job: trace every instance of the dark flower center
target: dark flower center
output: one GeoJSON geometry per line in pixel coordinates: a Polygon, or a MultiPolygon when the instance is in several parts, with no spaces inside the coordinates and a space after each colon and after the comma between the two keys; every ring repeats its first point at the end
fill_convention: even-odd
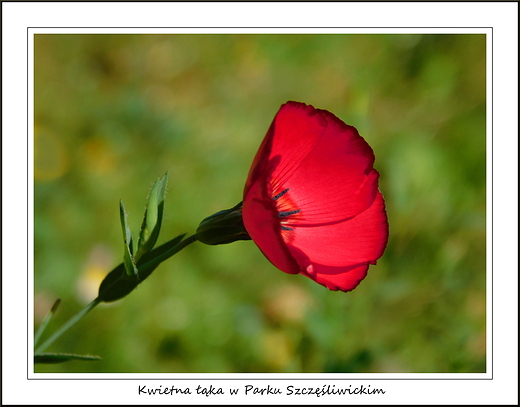
{"type": "MultiPolygon", "coordinates": [[[[291,200],[286,197],[277,203],[278,214],[278,218],[283,218],[280,223],[281,230],[286,231],[291,231],[295,230],[291,227],[285,225],[289,223],[287,219],[285,219],[300,212],[300,209],[292,209],[294,206],[291,200]],[[285,209],[289,209],[291,210],[280,210],[281,208],[285,209]]],[[[277,201],[285,195],[289,190],[289,188],[286,188],[279,193],[272,197],[273,200],[277,201]]]]}
{"type": "Polygon", "coordinates": [[[287,193],[289,190],[289,188],[287,188],[285,189],[281,192],[274,196],[272,199],[276,201],[277,200],[287,193]]]}
{"type": "Polygon", "coordinates": [[[287,217],[294,214],[299,213],[300,211],[298,208],[297,210],[285,211],[281,211],[278,213],[278,217],[280,218],[287,217]]]}

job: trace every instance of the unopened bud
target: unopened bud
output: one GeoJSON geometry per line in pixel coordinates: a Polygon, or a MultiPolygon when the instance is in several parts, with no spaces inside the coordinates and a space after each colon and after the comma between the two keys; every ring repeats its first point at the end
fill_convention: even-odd
{"type": "Polygon", "coordinates": [[[242,202],[231,209],[220,211],[204,219],[197,228],[196,234],[197,240],[205,244],[212,245],[225,244],[240,240],[251,240],[251,239],[244,226],[242,219],[242,202]]]}

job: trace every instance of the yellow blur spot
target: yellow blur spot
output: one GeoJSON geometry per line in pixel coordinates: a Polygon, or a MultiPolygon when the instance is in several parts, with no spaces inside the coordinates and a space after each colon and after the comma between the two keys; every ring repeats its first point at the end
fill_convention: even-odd
{"type": "Polygon", "coordinates": [[[100,243],[92,248],[87,259],[83,270],[77,282],[77,296],[80,301],[84,303],[88,303],[97,297],[99,287],[101,283],[110,270],[115,266],[114,261],[114,256],[111,250],[100,243]]]}
{"type": "Polygon", "coordinates": [[[98,136],[93,136],[88,139],[83,146],[82,152],[85,168],[88,168],[88,171],[97,175],[102,175],[108,173],[114,166],[116,162],[116,158],[114,152],[108,143],[102,138],[98,136]]]}
{"type": "Polygon", "coordinates": [[[108,273],[106,268],[98,267],[93,265],[85,269],[78,282],[77,288],[78,296],[83,303],[88,303],[97,297],[99,287],[101,283],[104,278],[108,273]]]}
{"type": "Polygon", "coordinates": [[[272,331],[264,334],[261,341],[263,353],[267,364],[276,370],[284,370],[289,367],[289,366],[292,361],[294,353],[294,346],[291,340],[284,332],[278,331],[272,331]]]}
{"type": "Polygon", "coordinates": [[[34,133],[34,176],[36,181],[49,181],[63,176],[67,171],[69,167],[69,155],[66,148],[60,139],[47,129],[35,126],[34,133]]]}
{"type": "Polygon", "coordinates": [[[282,285],[275,289],[268,292],[265,298],[263,309],[270,321],[276,324],[280,323],[284,324],[289,323],[294,323],[296,324],[303,323],[309,310],[313,305],[313,300],[309,293],[304,290],[299,286],[290,284],[292,285],[282,285]]]}

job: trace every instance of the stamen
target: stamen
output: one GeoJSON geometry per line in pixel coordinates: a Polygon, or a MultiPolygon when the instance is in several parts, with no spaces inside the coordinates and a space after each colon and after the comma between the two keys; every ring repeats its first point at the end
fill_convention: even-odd
{"type": "Polygon", "coordinates": [[[287,217],[300,212],[299,208],[298,210],[286,211],[280,211],[278,214],[278,218],[287,217]]]}
{"type": "Polygon", "coordinates": [[[282,230],[291,231],[295,229],[281,225],[281,228],[282,230]]]}
{"type": "Polygon", "coordinates": [[[277,200],[289,191],[289,188],[285,189],[283,191],[276,195],[271,199],[276,200],[277,200]]]}

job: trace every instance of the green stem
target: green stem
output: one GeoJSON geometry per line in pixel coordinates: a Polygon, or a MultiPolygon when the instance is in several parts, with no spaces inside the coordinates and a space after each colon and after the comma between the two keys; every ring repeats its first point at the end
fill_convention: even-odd
{"type": "MultiPolygon", "coordinates": [[[[35,350],[35,354],[41,353],[65,332],[74,325],[92,309],[102,301],[99,297],[95,299],[68,321],[57,331],[35,350]]],[[[139,270],[144,270],[148,267],[157,267],[162,262],[166,260],[193,242],[197,241],[196,235],[192,235],[160,255],[145,263],[139,265],[139,270]]]]}
{"type": "Polygon", "coordinates": [[[139,270],[142,270],[151,265],[157,265],[161,263],[171,257],[190,244],[198,240],[195,234],[191,236],[180,242],[176,245],[160,255],[147,262],[138,265],[139,270]]]}
{"type": "Polygon", "coordinates": [[[35,354],[41,353],[57,339],[65,332],[74,325],[82,318],[92,309],[101,302],[96,298],[84,308],[79,312],[75,315],[57,331],[35,350],[35,354]]]}

